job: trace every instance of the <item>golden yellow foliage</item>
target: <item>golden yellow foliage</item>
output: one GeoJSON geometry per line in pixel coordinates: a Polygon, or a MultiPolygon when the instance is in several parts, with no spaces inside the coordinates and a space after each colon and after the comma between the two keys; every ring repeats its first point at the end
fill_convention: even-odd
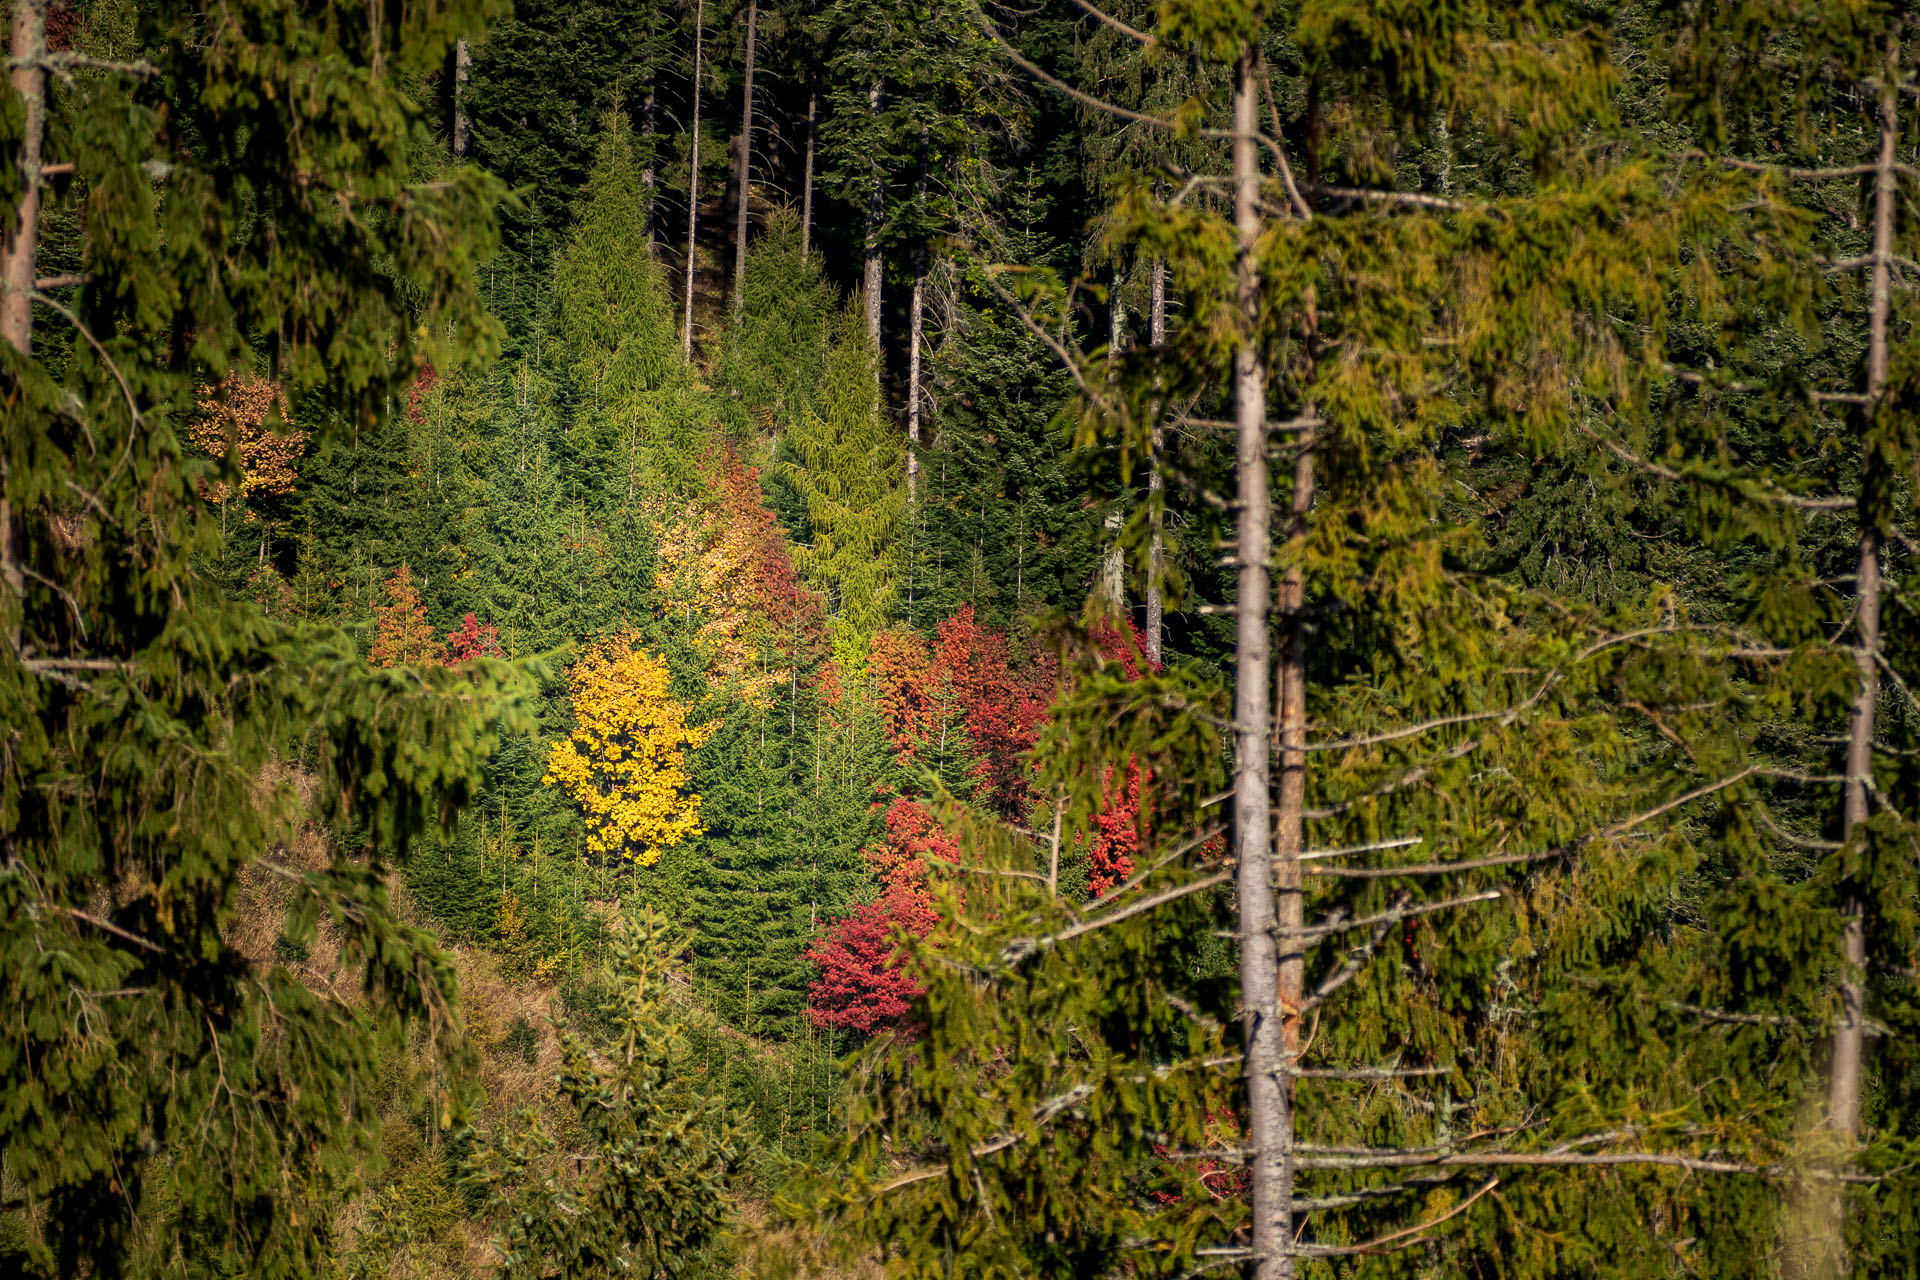
{"type": "MultiPolygon", "coordinates": [[[[242,472],[242,499],[258,492],[281,494],[290,492],[297,477],[297,463],[307,444],[307,433],[284,423],[278,431],[268,429],[267,421],[277,411],[284,416],[287,406],[280,386],[253,374],[234,371],[219,385],[199,388],[199,414],[189,425],[189,434],[199,447],[215,458],[224,457],[229,449],[236,451],[242,472]]],[[[209,498],[223,502],[230,496],[224,483],[216,482],[206,487],[209,498]]]]}
{"type": "Polygon", "coordinates": [[[584,810],[590,853],[624,855],[640,867],[655,864],[663,850],[700,831],[698,795],[686,790],[685,751],[703,744],[711,730],[687,724],[688,709],[669,695],[667,666],[640,647],[638,635],[628,632],[591,646],[568,673],[576,728],[549,753],[544,781],[559,787],[584,810]]]}

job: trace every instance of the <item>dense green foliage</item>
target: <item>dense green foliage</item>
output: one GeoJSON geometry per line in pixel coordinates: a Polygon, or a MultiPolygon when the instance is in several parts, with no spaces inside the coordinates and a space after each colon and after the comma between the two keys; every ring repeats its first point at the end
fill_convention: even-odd
{"type": "MultiPolygon", "coordinates": [[[[1920,1263],[1920,895],[1914,627],[1915,173],[1920,16],[1889,0],[1054,3],[577,0],[543,6],[19,1],[1,173],[0,403],[0,1268],[31,1275],[832,1275],[836,1266],[906,1277],[1906,1276],[1920,1263]],[[568,675],[616,636],[677,718],[674,839],[635,859],[582,825],[626,805],[647,732],[585,733],[571,795],[552,784],[551,752],[589,721],[568,675]]],[[[639,696],[603,671],[603,703],[639,696]]]]}

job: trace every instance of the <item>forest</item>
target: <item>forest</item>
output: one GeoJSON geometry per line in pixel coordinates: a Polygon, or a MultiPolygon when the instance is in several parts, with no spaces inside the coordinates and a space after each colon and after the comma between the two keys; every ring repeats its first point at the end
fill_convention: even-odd
{"type": "Polygon", "coordinates": [[[1920,1277],[1920,6],[1899,0],[335,0],[13,0],[0,149],[0,1274],[72,1278],[1186,1280],[1920,1277]]]}

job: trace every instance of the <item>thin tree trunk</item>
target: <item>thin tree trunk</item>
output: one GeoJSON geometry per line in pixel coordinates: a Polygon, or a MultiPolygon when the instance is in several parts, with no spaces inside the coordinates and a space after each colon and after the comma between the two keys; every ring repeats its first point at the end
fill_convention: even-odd
{"type": "Polygon", "coordinates": [[[455,157],[463,157],[469,152],[471,141],[471,124],[466,111],[466,99],[471,69],[471,52],[466,40],[461,38],[456,41],[454,60],[452,150],[455,157]]]}
{"type": "Polygon", "coordinates": [[[810,243],[813,208],[813,182],[818,108],[817,75],[810,69],[809,77],[806,128],[804,141],[801,221],[801,246],[803,258],[810,252],[810,243]]]}
{"type": "MultiPolygon", "coordinates": [[[[1875,510],[1874,435],[1888,379],[1890,311],[1898,165],[1898,38],[1890,38],[1880,91],[1878,152],[1876,168],[1865,411],[1869,438],[1864,442],[1858,514],[1859,532],[1856,624],[1859,688],[1851,710],[1845,764],[1842,837],[1850,840],[1869,815],[1875,724],[1879,691],[1880,607],[1880,533],[1875,510]]],[[[1840,1017],[1833,1035],[1827,1127],[1840,1137],[1842,1152],[1850,1152],[1859,1133],[1864,1042],[1864,995],[1866,886],[1850,875],[1841,886],[1842,970],[1839,981],[1840,1017]]],[[[1819,1228],[1819,1268],[1826,1274],[1844,1274],[1844,1194],[1836,1185],[1819,1228]]]]}
{"type": "Polygon", "coordinates": [[[656,198],[655,142],[657,131],[657,69],[650,75],[642,109],[642,132],[644,163],[642,174],[642,185],[646,202],[645,219],[646,232],[650,258],[655,245],[656,233],[656,198]]]}
{"type": "MultiPolygon", "coordinates": [[[[12,8],[10,83],[25,107],[19,163],[25,185],[11,225],[0,236],[0,336],[23,356],[30,355],[32,346],[32,293],[36,277],[45,107],[45,0],[16,0],[12,8]]],[[[12,598],[0,607],[8,618],[7,637],[12,652],[19,654],[26,574],[16,530],[9,474],[0,458],[0,579],[12,598]]]]}
{"type": "MultiPolygon", "coordinates": [[[[1164,480],[1158,465],[1165,438],[1159,410],[1158,406],[1150,432],[1151,467],[1148,478],[1150,517],[1149,563],[1145,605],[1146,621],[1146,653],[1150,661],[1158,666],[1163,660],[1164,605],[1162,592],[1164,577],[1164,524],[1163,501],[1164,480]]],[[[1165,303],[1166,269],[1164,259],[1154,259],[1151,265],[1148,318],[1150,344],[1157,348],[1165,342],[1165,303]]]]}
{"type": "Polygon", "coordinates": [[[924,272],[916,269],[911,296],[909,323],[910,345],[907,432],[909,444],[907,457],[906,476],[909,504],[917,502],[917,484],[921,430],[921,396],[924,272]]]}
{"type": "MultiPolygon", "coordinates": [[[[885,210],[884,184],[876,155],[874,162],[874,175],[866,210],[863,289],[865,311],[870,341],[876,354],[881,349],[881,317],[882,263],[880,241],[880,226],[885,210]]],[[[871,113],[878,116],[881,94],[881,83],[876,80],[871,85],[869,98],[871,113]]]]}
{"type": "Polygon", "coordinates": [[[741,307],[745,276],[750,207],[754,77],[757,29],[757,0],[749,0],[745,61],[743,107],[739,162],[738,205],[736,220],[733,295],[735,312],[741,307]]]}
{"type": "Polygon", "coordinates": [[[703,61],[704,0],[696,0],[695,57],[691,87],[691,131],[684,323],[683,330],[683,355],[691,362],[696,254],[696,237],[698,194],[700,89],[703,61]]]}
{"type": "Polygon", "coordinates": [[[45,0],[16,0],[12,7],[10,84],[25,104],[24,136],[21,143],[19,163],[25,184],[12,224],[0,241],[0,336],[24,356],[32,350],[32,295],[36,278],[45,104],[45,73],[39,63],[45,56],[45,0]]]}
{"type": "Polygon", "coordinates": [[[1270,656],[1268,630],[1271,498],[1266,455],[1266,382],[1254,330],[1258,317],[1258,281],[1255,245],[1261,229],[1252,52],[1244,49],[1236,67],[1232,153],[1237,241],[1236,270],[1242,332],[1234,358],[1233,389],[1237,435],[1237,579],[1234,732],[1234,831],[1249,1137],[1254,1250],[1258,1280],[1291,1280],[1290,1119],[1279,1073],[1285,1068],[1282,1024],[1272,1000],[1278,988],[1280,966],[1270,845],[1270,656]]]}
{"type": "MultiPolygon", "coordinates": [[[[908,449],[906,475],[909,504],[916,502],[921,426],[921,397],[922,351],[926,257],[924,244],[916,247],[914,261],[915,270],[909,317],[909,377],[907,419],[908,449]]],[[[920,140],[919,168],[916,183],[916,206],[924,214],[927,179],[928,141],[924,128],[920,140]]]]}

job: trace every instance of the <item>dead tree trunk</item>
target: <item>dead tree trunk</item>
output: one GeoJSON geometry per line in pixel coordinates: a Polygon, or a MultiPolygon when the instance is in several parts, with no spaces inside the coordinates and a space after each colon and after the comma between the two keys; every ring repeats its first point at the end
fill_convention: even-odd
{"type": "MultiPolygon", "coordinates": [[[[906,467],[906,479],[909,505],[916,502],[921,426],[922,345],[924,325],[924,296],[926,272],[926,252],[923,244],[916,246],[914,257],[914,277],[909,316],[909,366],[907,418],[908,449],[906,467]]],[[[916,181],[915,196],[917,209],[924,215],[927,182],[928,140],[924,129],[920,141],[919,169],[916,181]]]]}
{"type": "Polygon", "coordinates": [[[745,275],[750,206],[754,79],[757,27],[757,0],[749,0],[749,6],[745,56],[744,89],[738,177],[738,204],[736,217],[733,304],[736,311],[741,307],[745,275]]]}
{"type": "Polygon", "coordinates": [[[801,223],[801,246],[803,258],[809,253],[813,210],[813,195],[818,107],[817,78],[810,71],[803,159],[801,223]]]}
{"type": "MultiPolygon", "coordinates": [[[[874,351],[878,354],[881,344],[881,318],[882,262],[880,242],[880,230],[885,211],[884,181],[876,155],[873,164],[873,179],[867,202],[864,251],[863,297],[869,337],[874,351]]],[[[871,84],[869,97],[870,111],[876,118],[879,113],[882,84],[877,80],[871,84]]]]}
{"type": "Polygon", "coordinates": [[[471,72],[471,52],[467,41],[460,37],[455,44],[452,102],[453,111],[452,132],[452,152],[457,157],[463,157],[468,153],[471,143],[471,123],[466,110],[466,98],[471,72]]]}
{"type": "MultiPolygon", "coordinates": [[[[1165,438],[1157,405],[1155,418],[1150,430],[1150,450],[1152,465],[1148,478],[1150,517],[1148,569],[1145,603],[1145,632],[1147,657],[1156,665],[1163,661],[1164,606],[1162,592],[1164,576],[1164,523],[1163,500],[1164,480],[1158,465],[1165,438]]],[[[1151,263],[1148,317],[1149,344],[1157,348],[1165,342],[1165,301],[1166,269],[1164,260],[1156,259],[1151,263]]]]}
{"type": "Polygon", "coordinates": [[[650,258],[654,247],[657,227],[655,190],[656,184],[655,153],[657,126],[657,66],[649,78],[642,108],[642,132],[644,163],[641,178],[646,203],[645,224],[650,258]]]}
{"type": "MultiPolygon", "coordinates": [[[[25,107],[19,162],[24,188],[11,223],[0,236],[0,336],[24,357],[31,354],[33,321],[32,306],[36,277],[45,113],[46,0],[16,0],[12,8],[10,83],[25,107]]],[[[0,605],[0,613],[7,617],[7,640],[15,655],[19,654],[26,577],[6,461],[0,458],[0,580],[11,598],[0,605]]]]}
{"type": "Polygon", "coordinates": [[[1232,143],[1237,291],[1242,330],[1233,362],[1238,512],[1236,554],[1237,578],[1234,722],[1234,829],[1246,1085],[1247,1089],[1254,1252],[1258,1280],[1291,1280],[1291,1125],[1280,1075],[1287,1067],[1280,1010],[1275,1006],[1280,971],[1270,841],[1270,664],[1269,637],[1271,497],[1266,454],[1266,378],[1256,334],[1259,284],[1255,248],[1261,229],[1252,52],[1245,49],[1236,65],[1232,143]]]}
{"type": "MultiPolygon", "coordinates": [[[[1881,634],[1880,539],[1874,441],[1889,375],[1889,330],[1898,174],[1898,41],[1889,39],[1886,66],[1879,85],[1878,144],[1875,171],[1865,412],[1867,439],[1863,441],[1858,517],[1857,605],[1855,615],[1859,687],[1851,709],[1845,757],[1842,838],[1851,840],[1869,817],[1879,681],[1881,634]]],[[[1840,885],[1843,925],[1839,1020],[1833,1033],[1826,1126],[1839,1138],[1839,1160],[1846,1161],[1860,1129],[1865,1025],[1866,913],[1868,886],[1850,874],[1840,885]]],[[[1835,1183],[1820,1218],[1815,1263],[1819,1274],[1845,1274],[1844,1191],[1835,1183]]]]}
{"type": "Polygon", "coordinates": [[[691,132],[683,340],[683,356],[691,362],[696,258],[696,244],[700,126],[700,85],[703,63],[704,0],[696,0],[695,53],[691,86],[691,132]]]}

